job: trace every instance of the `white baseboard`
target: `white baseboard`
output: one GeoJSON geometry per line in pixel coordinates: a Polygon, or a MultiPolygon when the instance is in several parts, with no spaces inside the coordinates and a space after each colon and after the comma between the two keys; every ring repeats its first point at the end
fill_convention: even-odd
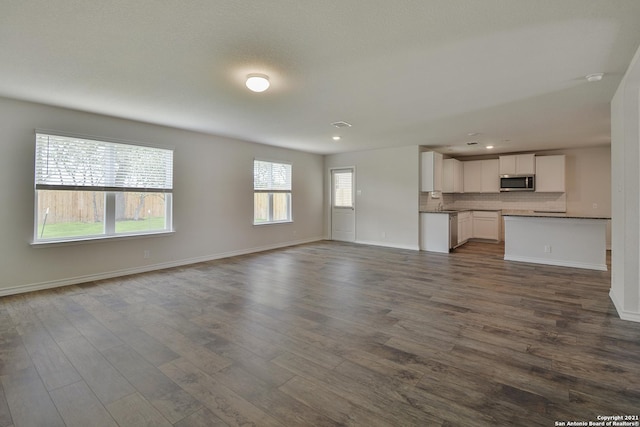
{"type": "Polygon", "coordinates": [[[358,240],[354,242],[354,243],[366,245],[369,245],[385,247],[398,249],[413,250],[417,251],[419,250],[419,246],[404,245],[400,245],[387,242],[373,241],[368,241],[358,240]]]}
{"type": "Polygon", "coordinates": [[[142,266],[112,271],[80,276],[30,284],[22,285],[0,289],[0,296],[6,296],[72,285],[142,273],[187,265],[203,262],[260,252],[324,240],[323,236],[313,238],[271,245],[221,253],[198,257],[142,266]]]}
{"type": "Polygon", "coordinates": [[[623,320],[635,322],[640,322],[640,313],[635,313],[624,311],[621,304],[620,304],[612,290],[611,290],[609,294],[610,298],[613,303],[620,318],[623,320]]]}
{"type": "Polygon", "coordinates": [[[510,256],[505,255],[503,260],[509,261],[513,261],[558,266],[586,269],[605,271],[608,269],[606,264],[597,264],[583,263],[571,261],[567,261],[554,259],[547,259],[528,257],[514,256],[510,255],[510,256]]]}

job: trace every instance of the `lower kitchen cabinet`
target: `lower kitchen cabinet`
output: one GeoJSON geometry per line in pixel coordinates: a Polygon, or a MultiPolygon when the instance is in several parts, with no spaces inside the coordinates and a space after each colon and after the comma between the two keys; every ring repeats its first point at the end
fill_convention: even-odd
{"type": "Polygon", "coordinates": [[[465,211],[463,212],[459,212],[458,217],[458,245],[462,244],[469,240],[469,239],[473,237],[472,230],[472,211],[465,211]]]}
{"type": "Polygon", "coordinates": [[[450,243],[450,215],[446,213],[420,213],[421,229],[420,249],[425,251],[445,253],[449,253],[451,247],[450,243]]]}
{"type": "Polygon", "coordinates": [[[473,238],[499,241],[501,238],[501,216],[499,211],[473,211],[472,215],[473,221],[473,238]]]}
{"type": "Polygon", "coordinates": [[[420,213],[420,249],[425,251],[447,253],[453,248],[462,245],[472,239],[479,239],[497,241],[502,241],[502,224],[501,211],[460,211],[455,215],[449,215],[448,211],[440,212],[426,212],[420,213]]]}

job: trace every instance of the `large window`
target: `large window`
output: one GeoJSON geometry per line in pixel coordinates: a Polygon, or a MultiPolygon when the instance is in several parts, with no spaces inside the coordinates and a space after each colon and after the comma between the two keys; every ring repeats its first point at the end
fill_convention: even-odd
{"type": "Polygon", "coordinates": [[[36,133],[35,168],[35,209],[34,242],[38,243],[99,238],[127,235],[158,233],[172,230],[173,151],[168,149],[41,133],[36,133]]]}
{"type": "Polygon", "coordinates": [[[290,164],[269,162],[269,161],[254,160],[254,225],[287,222],[292,222],[291,208],[292,168],[290,164]]]}

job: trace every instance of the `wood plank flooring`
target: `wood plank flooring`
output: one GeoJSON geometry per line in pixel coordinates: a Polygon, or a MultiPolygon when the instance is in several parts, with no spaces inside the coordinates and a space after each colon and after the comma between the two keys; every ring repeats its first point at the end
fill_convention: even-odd
{"type": "Polygon", "coordinates": [[[502,245],[471,242],[446,255],[326,241],[138,275],[0,299],[0,427],[63,426],[439,426],[554,425],[554,421],[595,421],[597,416],[619,414],[640,415],[640,324],[620,321],[609,299],[610,273],[502,261],[502,245]]]}

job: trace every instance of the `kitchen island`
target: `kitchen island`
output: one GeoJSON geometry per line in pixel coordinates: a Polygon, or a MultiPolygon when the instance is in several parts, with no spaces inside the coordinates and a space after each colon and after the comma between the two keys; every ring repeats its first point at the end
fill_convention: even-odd
{"type": "Polygon", "coordinates": [[[564,213],[535,212],[527,211],[503,211],[505,231],[505,260],[599,270],[607,271],[606,256],[606,228],[609,217],[594,217],[564,213]]]}

